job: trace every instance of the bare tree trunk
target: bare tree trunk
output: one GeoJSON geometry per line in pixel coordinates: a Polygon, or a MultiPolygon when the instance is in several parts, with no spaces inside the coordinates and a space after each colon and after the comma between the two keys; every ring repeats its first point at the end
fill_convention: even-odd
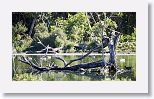
{"type": "Polygon", "coordinates": [[[113,33],[111,33],[111,38],[108,45],[110,52],[110,58],[109,62],[112,64],[116,65],[116,58],[115,60],[116,52],[116,48],[120,35],[120,33],[118,32],[114,33],[117,35],[114,37],[113,38],[113,33]]]}
{"type": "Polygon", "coordinates": [[[114,48],[116,51],[116,47],[119,40],[120,34],[120,32],[116,32],[116,35],[114,39],[114,48]]]}
{"type": "MultiPolygon", "coordinates": [[[[104,32],[103,34],[105,25],[103,25],[103,24],[98,13],[96,13],[97,16],[101,25],[102,25],[102,30],[101,34],[102,44],[101,43],[102,47],[102,61],[105,61],[104,60],[104,47],[103,43],[104,37],[104,32]]],[[[106,16],[104,18],[105,22],[106,20],[106,16]]],[[[102,63],[102,65],[105,65],[103,62],[102,63]]],[[[106,15],[105,13],[103,14],[106,15]]]]}
{"type": "Polygon", "coordinates": [[[109,61],[111,64],[115,64],[115,49],[114,45],[110,40],[108,47],[109,47],[110,55],[109,61]]]}
{"type": "Polygon", "coordinates": [[[30,29],[29,30],[29,36],[32,36],[32,34],[36,20],[36,18],[33,18],[30,29]]]}
{"type": "MultiPolygon", "coordinates": [[[[103,34],[104,30],[104,26],[101,34],[102,42],[102,61],[105,61],[104,60],[104,46],[103,41],[104,35],[103,34]]],[[[104,62],[102,64],[102,66],[105,65],[104,62]]]]}

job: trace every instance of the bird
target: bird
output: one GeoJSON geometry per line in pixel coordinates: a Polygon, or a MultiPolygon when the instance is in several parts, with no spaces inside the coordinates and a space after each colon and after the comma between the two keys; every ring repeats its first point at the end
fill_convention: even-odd
{"type": "Polygon", "coordinates": [[[38,41],[40,42],[36,42],[39,44],[41,44],[41,41],[38,41]]]}
{"type": "Polygon", "coordinates": [[[80,67],[79,71],[85,71],[85,69],[81,68],[80,67]]]}
{"type": "Polygon", "coordinates": [[[40,60],[42,60],[46,61],[48,59],[45,57],[41,57],[40,60]]]}
{"type": "Polygon", "coordinates": [[[29,60],[32,60],[32,57],[29,57],[29,60]]]}
{"type": "Polygon", "coordinates": [[[85,74],[86,70],[82,68],[79,69],[80,74],[83,74],[81,75],[85,74]]]}
{"type": "Polygon", "coordinates": [[[131,70],[133,68],[130,66],[125,66],[126,71],[127,70],[131,70]]]}

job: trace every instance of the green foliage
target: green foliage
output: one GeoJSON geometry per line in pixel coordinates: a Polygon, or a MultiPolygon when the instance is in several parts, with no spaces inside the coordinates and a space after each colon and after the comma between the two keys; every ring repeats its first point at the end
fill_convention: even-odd
{"type": "Polygon", "coordinates": [[[53,13],[47,12],[30,12],[24,13],[20,12],[22,13],[12,13],[13,15],[13,23],[12,30],[13,38],[12,36],[13,42],[13,47],[18,51],[16,52],[21,52],[25,50],[30,46],[34,46],[33,50],[40,50],[44,47],[37,43],[38,42],[37,38],[38,38],[42,41],[45,46],[49,45],[49,46],[54,48],[58,47],[62,47],[64,49],[63,52],[74,52],[77,50],[74,50],[74,45],[86,44],[84,45],[88,46],[83,50],[87,51],[91,49],[96,46],[96,42],[100,45],[102,41],[101,38],[101,33],[103,32],[104,35],[109,36],[111,31],[107,29],[106,28],[110,28],[121,32],[120,39],[120,44],[117,49],[119,51],[123,51],[129,49],[131,49],[131,51],[135,51],[136,47],[137,46],[133,43],[136,42],[136,28],[135,30],[136,24],[136,15],[135,13],[113,12],[106,12],[107,17],[105,22],[104,18],[104,14],[100,12],[98,13],[101,19],[100,23],[98,17],[96,13],[92,12],[96,22],[96,24],[93,20],[89,13],[81,12],[51,12],[53,13]],[[27,34],[32,21],[35,17],[36,21],[32,36],[30,38],[27,34]],[[105,28],[104,33],[103,31],[102,24],[106,24],[105,28]],[[132,42],[132,45],[128,46],[127,42],[132,42]],[[95,41],[96,37],[97,41],[95,41]]]}
{"type": "Polygon", "coordinates": [[[55,42],[54,42],[56,47],[63,47],[64,45],[63,39],[62,39],[58,37],[56,37],[55,42]]]}
{"type": "Polygon", "coordinates": [[[134,32],[130,34],[132,35],[124,34],[120,35],[120,40],[121,44],[123,42],[135,42],[136,40],[136,29],[134,27],[134,32]]]}
{"type": "Polygon", "coordinates": [[[89,50],[97,46],[97,42],[95,41],[93,41],[89,43],[87,47],[87,50],[89,50]]]}
{"type": "Polygon", "coordinates": [[[63,47],[65,44],[67,37],[66,39],[66,35],[63,31],[63,30],[59,28],[55,28],[51,33],[47,33],[46,37],[42,38],[41,39],[41,40],[43,43],[44,44],[47,46],[48,45],[54,48],[59,47],[63,47]]]}
{"type": "Polygon", "coordinates": [[[123,17],[124,15],[124,13],[122,12],[115,12],[111,14],[115,15],[113,16],[123,17]]]}
{"type": "Polygon", "coordinates": [[[59,18],[56,20],[57,24],[57,26],[64,30],[64,31],[67,35],[67,39],[73,41],[73,42],[77,42],[79,43],[83,37],[82,38],[83,34],[84,34],[88,31],[90,30],[87,22],[87,18],[88,18],[85,14],[85,13],[80,12],[74,15],[67,14],[69,15],[68,16],[67,20],[62,20],[64,19],[59,18]]]}
{"type": "Polygon", "coordinates": [[[22,74],[15,74],[13,78],[13,80],[18,81],[33,81],[38,80],[38,77],[34,75],[26,73],[22,74]]]}
{"type": "Polygon", "coordinates": [[[13,36],[18,34],[23,35],[24,35],[24,34],[27,30],[26,26],[21,22],[19,22],[14,26],[12,26],[12,30],[13,36]]]}
{"type": "Polygon", "coordinates": [[[28,46],[29,48],[30,43],[31,45],[32,39],[26,34],[24,33],[28,30],[27,29],[25,25],[22,24],[24,23],[19,22],[14,26],[12,26],[12,30],[13,36],[12,37],[13,45],[17,52],[21,52],[24,51],[28,46]]]}
{"type": "Polygon", "coordinates": [[[134,42],[122,42],[124,43],[119,43],[117,47],[117,51],[120,52],[124,52],[128,53],[132,52],[136,52],[136,43],[134,42]]]}
{"type": "Polygon", "coordinates": [[[48,29],[45,24],[41,23],[36,25],[34,31],[35,29],[35,36],[33,37],[37,37],[41,39],[48,37],[50,34],[48,33],[48,29]]]}
{"type": "MultiPolygon", "coordinates": [[[[51,28],[51,32],[48,32],[48,31],[45,25],[42,24],[40,25],[37,27],[37,25],[35,29],[36,31],[36,32],[34,36],[34,38],[39,38],[43,44],[47,46],[48,45],[55,48],[58,47],[64,47],[66,39],[67,39],[66,35],[61,28],[60,28],[53,26],[51,28]]],[[[39,48],[39,45],[38,46],[39,48]]]]}
{"type": "Polygon", "coordinates": [[[136,52],[136,30],[134,27],[134,33],[131,33],[131,35],[126,34],[122,34],[120,37],[119,43],[117,47],[117,51],[120,52],[136,52]]]}
{"type": "Polygon", "coordinates": [[[64,47],[65,43],[67,38],[65,33],[64,33],[62,29],[58,28],[56,29],[52,32],[51,38],[50,36],[51,41],[55,44],[53,44],[54,46],[52,47],[64,47]]]}
{"type": "Polygon", "coordinates": [[[72,42],[68,42],[66,46],[67,46],[67,49],[70,49],[74,47],[75,45],[76,44],[72,42]]]}
{"type": "Polygon", "coordinates": [[[106,21],[106,27],[111,27],[109,28],[116,29],[118,27],[116,23],[116,22],[109,18],[107,18],[106,21]]]}
{"type": "Polygon", "coordinates": [[[73,42],[67,41],[65,46],[64,49],[65,54],[66,52],[68,53],[71,52],[69,53],[74,52],[75,52],[74,47],[76,44],[73,42]]]}
{"type": "Polygon", "coordinates": [[[32,42],[32,39],[30,37],[26,37],[22,40],[23,39],[19,39],[19,41],[18,41],[14,43],[13,42],[15,49],[16,47],[17,52],[21,52],[25,50],[25,49],[29,47],[32,42]]]}

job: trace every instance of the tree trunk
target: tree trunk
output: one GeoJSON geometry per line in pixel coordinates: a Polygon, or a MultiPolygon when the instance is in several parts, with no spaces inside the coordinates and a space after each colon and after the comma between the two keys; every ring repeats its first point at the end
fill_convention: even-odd
{"type": "Polygon", "coordinates": [[[111,33],[111,38],[108,45],[110,52],[110,57],[109,62],[112,64],[116,65],[116,58],[115,60],[116,52],[116,47],[119,39],[120,33],[116,33],[116,35],[117,36],[113,37],[113,33],[111,33]]]}
{"type": "Polygon", "coordinates": [[[108,46],[110,51],[110,56],[109,61],[111,64],[115,64],[115,48],[111,41],[110,41],[108,46]]]}
{"type": "Polygon", "coordinates": [[[33,18],[29,31],[29,36],[33,37],[32,36],[32,34],[36,20],[36,18],[33,18]]]}
{"type": "Polygon", "coordinates": [[[102,41],[102,66],[104,66],[105,65],[104,60],[104,46],[103,41],[104,37],[103,32],[104,32],[104,28],[103,26],[101,35],[102,41]]]}

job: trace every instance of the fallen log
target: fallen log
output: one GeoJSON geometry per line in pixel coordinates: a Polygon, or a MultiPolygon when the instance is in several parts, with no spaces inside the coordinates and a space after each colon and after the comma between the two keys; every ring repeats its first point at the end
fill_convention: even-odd
{"type": "Polygon", "coordinates": [[[98,67],[102,67],[102,61],[91,62],[89,63],[79,64],[68,67],[59,67],[54,65],[56,64],[53,64],[53,65],[49,67],[45,66],[41,67],[37,65],[27,58],[23,57],[21,57],[23,58],[18,60],[21,61],[21,62],[29,65],[35,69],[41,71],[57,70],[65,70],[76,71],[82,69],[80,68],[85,69],[94,68],[98,67]]]}

